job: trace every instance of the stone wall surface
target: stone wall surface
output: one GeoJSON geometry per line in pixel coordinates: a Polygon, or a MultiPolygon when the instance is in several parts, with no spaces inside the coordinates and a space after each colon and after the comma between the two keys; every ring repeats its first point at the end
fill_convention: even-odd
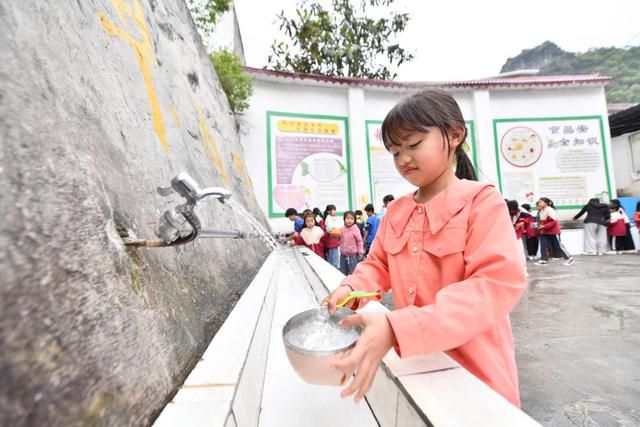
{"type": "MultiPolygon", "coordinates": [[[[0,426],[149,425],[191,368],[269,252],[259,240],[203,239],[174,248],[126,249],[121,237],[153,238],[161,212],[180,201],[179,197],[161,197],[155,187],[168,184],[178,172],[187,171],[203,186],[223,186],[233,190],[233,198],[265,224],[244,165],[236,124],[183,0],[24,0],[0,3],[0,277],[0,426]]],[[[213,228],[250,230],[229,205],[206,200],[197,210],[204,224],[213,228]]]]}

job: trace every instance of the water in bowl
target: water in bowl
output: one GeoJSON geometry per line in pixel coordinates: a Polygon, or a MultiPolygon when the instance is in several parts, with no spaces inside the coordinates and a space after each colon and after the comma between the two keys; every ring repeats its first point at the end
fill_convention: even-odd
{"type": "Polygon", "coordinates": [[[355,327],[345,328],[338,326],[336,318],[329,316],[327,310],[319,310],[315,315],[303,324],[287,332],[286,336],[286,340],[293,345],[299,348],[309,351],[329,352],[342,349],[354,343],[359,338],[359,332],[355,327]]]}

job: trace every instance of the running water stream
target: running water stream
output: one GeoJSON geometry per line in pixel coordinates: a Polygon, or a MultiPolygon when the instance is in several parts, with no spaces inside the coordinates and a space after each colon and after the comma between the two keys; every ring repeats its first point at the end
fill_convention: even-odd
{"type": "Polygon", "coordinates": [[[257,220],[240,204],[231,198],[223,202],[226,204],[235,212],[248,223],[255,232],[255,236],[259,238],[272,250],[278,246],[278,242],[264,226],[257,220]]]}

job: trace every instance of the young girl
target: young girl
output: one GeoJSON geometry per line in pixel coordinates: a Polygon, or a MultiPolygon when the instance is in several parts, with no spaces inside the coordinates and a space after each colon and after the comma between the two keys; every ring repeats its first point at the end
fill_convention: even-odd
{"type": "Polygon", "coordinates": [[[636,226],[640,232],[640,202],[638,202],[636,206],[636,211],[632,217],[634,222],[635,222],[636,226]]]}
{"type": "Polygon", "coordinates": [[[535,265],[544,265],[548,264],[549,248],[552,254],[560,254],[566,260],[564,265],[573,265],[574,259],[561,244],[558,238],[561,232],[559,223],[557,219],[557,213],[551,200],[547,198],[543,197],[536,204],[539,214],[539,222],[538,227],[541,250],[541,258],[535,265]]]}
{"type": "Polygon", "coordinates": [[[346,211],[343,216],[344,226],[340,238],[340,270],[344,275],[348,275],[352,274],[359,260],[361,260],[364,254],[363,242],[360,230],[356,224],[355,226],[356,218],[354,212],[350,211],[346,211]]]}
{"type": "Polygon", "coordinates": [[[630,225],[628,216],[627,216],[618,199],[613,199],[610,203],[610,218],[607,230],[610,239],[611,251],[609,254],[621,253],[624,251],[634,251],[635,247],[630,232],[630,225]]]}
{"type": "Polygon", "coordinates": [[[342,223],[336,215],[336,206],[331,204],[326,206],[324,213],[324,217],[326,234],[323,241],[325,248],[325,260],[338,269],[340,269],[340,253],[339,249],[340,243],[340,231],[342,227],[342,223]]]}
{"type": "Polygon", "coordinates": [[[310,211],[303,214],[304,227],[294,241],[298,245],[306,246],[319,256],[324,258],[324,248],[322,242],[323,237],[326,233],[316,223],[314,214],[310,211]]]}
{"type": "MultiPolygon", "coordinates": [[[[464,119],[455,100],[444,91],[427,90],[402,101],[389,112],[382,125],[383,142],[392,155],[397,171],[419,190],[394,200],[383,218],[369,254],[328,298],[329,312],[352,291],[383,292],[391,290],[396,310],[388,313],[362,313],[343,319],[343,325],[362,325],[364,329],[355,347],[347,357],[335,362],[334,366],[345,372],[357,372],[352,381],[340,394],[344,397],[355,393],[355,400],[359,401],[370,387],[382,358],[392,347],[402,357],[444,351],[469,371],[514,404],[519,405],[518,382],[509,314],[517,303],[527,284],[512,225],[502,197],[490,184],[474,182],[475,172],[462,147],[467,135],[464,119]],[[457,166],[455,176],[452,167],[454,160],[457,166]]],[[[362,299],[354,303],[356,307],[367,301],[362,299]]]]}
{"type": "Polygon", "coordinates": [[[528,260],[535,260],[537,256],[538,248],[539,244],[538,237],[538,231],[534,225],[537,225],[536,218],[532,213],[531,206],[528,204],[522,204],[521,206],[523,210],[527,212],[529,216],[526,220],[525,234],[527,250],[528,260]]]}

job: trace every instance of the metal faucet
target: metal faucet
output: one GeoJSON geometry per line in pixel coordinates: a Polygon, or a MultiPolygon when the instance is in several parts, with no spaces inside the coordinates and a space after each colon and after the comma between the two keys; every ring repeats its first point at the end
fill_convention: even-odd
{"type": "Polygon", "coordinates": [[[228,190],[222,187],[212,187],[201,189],[195,180],[192,178],[185,172],[180,172],[171,182],[171,187],[179,194],[186,198],[189,203],[195,205],[204,198],[211,197],[215,198],[223,202],[231,197],[232,193],[228,190]]]}
{"type": "Polygon", "coordinates": [[[125,239],[125,244],[133,246],[159,247],[180,245],[194,240],[198,237],[215,238],[246,238],[245,233],[237,230],[225,230],[203,229],[200,220],[194,211],[195,207],[201,200],[211,197],[217,199],[222,203],[231,197],[232,193],[223,187],[215,187],[201,188],[191,176],[185,172],[182,172],[172,179],[170,187],[158,187],[157,192],[163,196],[169,196],[174,191],[185,198],[186,202],[164,212],[160,219],[157,234],[162,240],[125,239]]]}

